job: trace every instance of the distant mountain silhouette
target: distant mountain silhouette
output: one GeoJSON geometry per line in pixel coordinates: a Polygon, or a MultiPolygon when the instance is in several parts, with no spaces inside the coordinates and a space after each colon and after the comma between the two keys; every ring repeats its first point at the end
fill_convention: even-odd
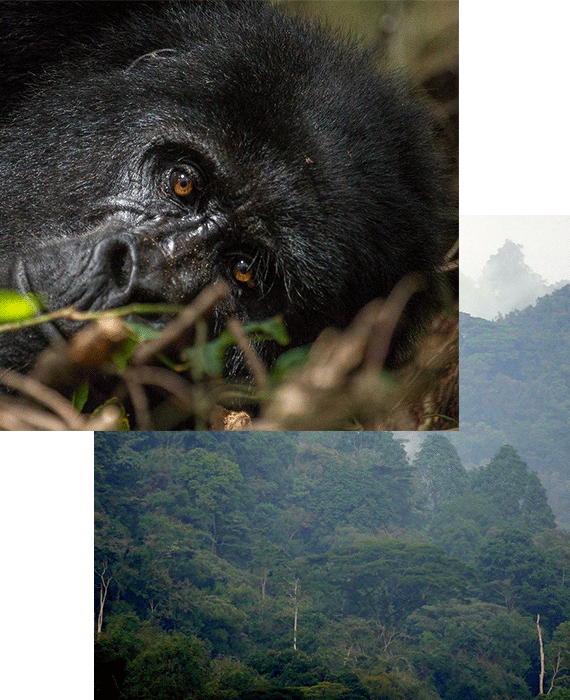
{"type": "Polygon", "coordinates": [[[473,280],[462,274],[460,280],[460,308],[465,312],[488,319],[496,318],[500,314],[504,315],[515,309],[522,309],[532,304],[539,298],[567,284],[568,280],[553,284],[549,284],[526,264],[524,260],[523,246],[507,239],[495,254],[490,257],[477,280],[473,280]]]}

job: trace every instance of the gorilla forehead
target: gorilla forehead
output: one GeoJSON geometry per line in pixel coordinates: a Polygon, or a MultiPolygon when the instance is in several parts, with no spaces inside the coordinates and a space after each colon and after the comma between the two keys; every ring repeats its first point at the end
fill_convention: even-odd
{"type": "MultiPolygon", "coordinates": [[[[155,139],[158,131],[182,142],[199,138],[205,144],[214,143],[221,156],[223,148],[227,154],[238,149],[255,162],[272,152],[285,154],[289,158],[302,144],[306,148],[310,145],[317,122],[303,104],[304,90],[292,80],[274,85],[271,62],[265,57],[252,58],[238,54],[227,66],[215,68],[209,65],[214,57],[208,55],[208,63],[204,66],[194,52],[171,51],[146,54],[126,69],[117,72],[110,90],[108,74],[94,74],[85,85],[84,93],[80,97],[105,133],[109,133],[108,119],[124,128],[134,126],[150,131],[155,139]]],[[[77,86],[70,81],[70,90],[77,90],[77,86]]]]}
{"type": "Polygon", "coordinates": [[[44,115],[56,108],[75,111],[76,120],[106,137],[109,127],[128,128],[130,120],[174,116],[195,133],[200,129],[204,137],[216,130],[216,143],[225,140],[227,148],[244,142],[257,146],[258,156],[270,147],[291,154],[304,145],[313,133],[330,132],[330,143],[346,138],[351,127],[358,138],[352,140],[351,147],[357,149],[370,120],[369,112],[384,87],[393,103],[393,85],[384,85],[381,75],[373,76],[362,55],[345,44],[334,45],[334,58],[331,62],[331,39],[321,30],[275,14],[262,2],[232,7],[214,3],[186,3],[183,13],[158,12],[150,30],[134,14],[130,21],[102,32],[96,44],[77,51],[70,60],[41,82],[49,84],[44,115]]]}

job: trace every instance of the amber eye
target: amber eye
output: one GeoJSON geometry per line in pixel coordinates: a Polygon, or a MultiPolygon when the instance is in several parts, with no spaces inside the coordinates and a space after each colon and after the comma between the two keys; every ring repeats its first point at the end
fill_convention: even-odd
{"type": "Polygon", "coordinates": [[[250,288],[256,285],[253,279],[253,274],[250,265],[251,264],[241,258],[234,266],[233,270],[233,274],[235,278],[238,282],[246,283],[250,288]]]}
{"type": "Polygon", "coordinates": [[[169,181],[170,187],[173,193],[179,197],[185,198],[192,194],[194,189],[194,182],[191,176],[183,170],[179,169],[175,169],[170,172],[169,181]]]}

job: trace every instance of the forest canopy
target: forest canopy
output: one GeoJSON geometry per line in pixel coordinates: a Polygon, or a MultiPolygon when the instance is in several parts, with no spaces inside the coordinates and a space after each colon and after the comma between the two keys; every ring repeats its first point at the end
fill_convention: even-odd
{"type": "Polygon", "coordinates": [[[498,451],[502,445],[511,444],[520,452],[533,471],[537,472],[548,492],[549,500],[559,522],[568,528],[570,524],[570,472],[568,466],[568,455],[570,451],[570,397],[568,390],[570,383],[569,341],[570,337],[570,284],[540,298],[535,305],[490,321],[460,313],[461,397],[461,428],[456,444],[466,464],[478,464],[498,451]]]}
{"type": "Polygon", "coordinates": [[[540,662],[537,615],[544,648],[543,691],[553,698],[570,698],[570,598],[566,572],[570,563],[570,534],[557,528],[542,483],[512,446],[503,445],[487,464],[467,472],[448,437],[430,434],[410,459],[403,438],[391,433],[207,433],[100,433],[95,435],[96,526],[95,601],[96,657],[96,698],[202,699],[311,698],[434,700],[533,698],[539,694],[540,662]]]}

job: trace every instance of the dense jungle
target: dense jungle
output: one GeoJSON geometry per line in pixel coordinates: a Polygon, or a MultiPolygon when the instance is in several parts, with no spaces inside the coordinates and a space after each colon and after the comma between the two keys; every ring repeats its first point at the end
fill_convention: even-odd
{"type": "Polygon", "coordinates": [[[481,467],[466,469],[450,439],[438,433],[427,436],[419,448],[411,451],[405,434],[344,432],[296,433],[100,433],[95,435],[96,535],[95,589],[96,697],[108,700],[231,700],[327,698],[342,700],[515,700],[548,695],[553,700],[570,699],[570,533],[558,528],[543,485],[514,447],[504,443],[481,467]]]}

